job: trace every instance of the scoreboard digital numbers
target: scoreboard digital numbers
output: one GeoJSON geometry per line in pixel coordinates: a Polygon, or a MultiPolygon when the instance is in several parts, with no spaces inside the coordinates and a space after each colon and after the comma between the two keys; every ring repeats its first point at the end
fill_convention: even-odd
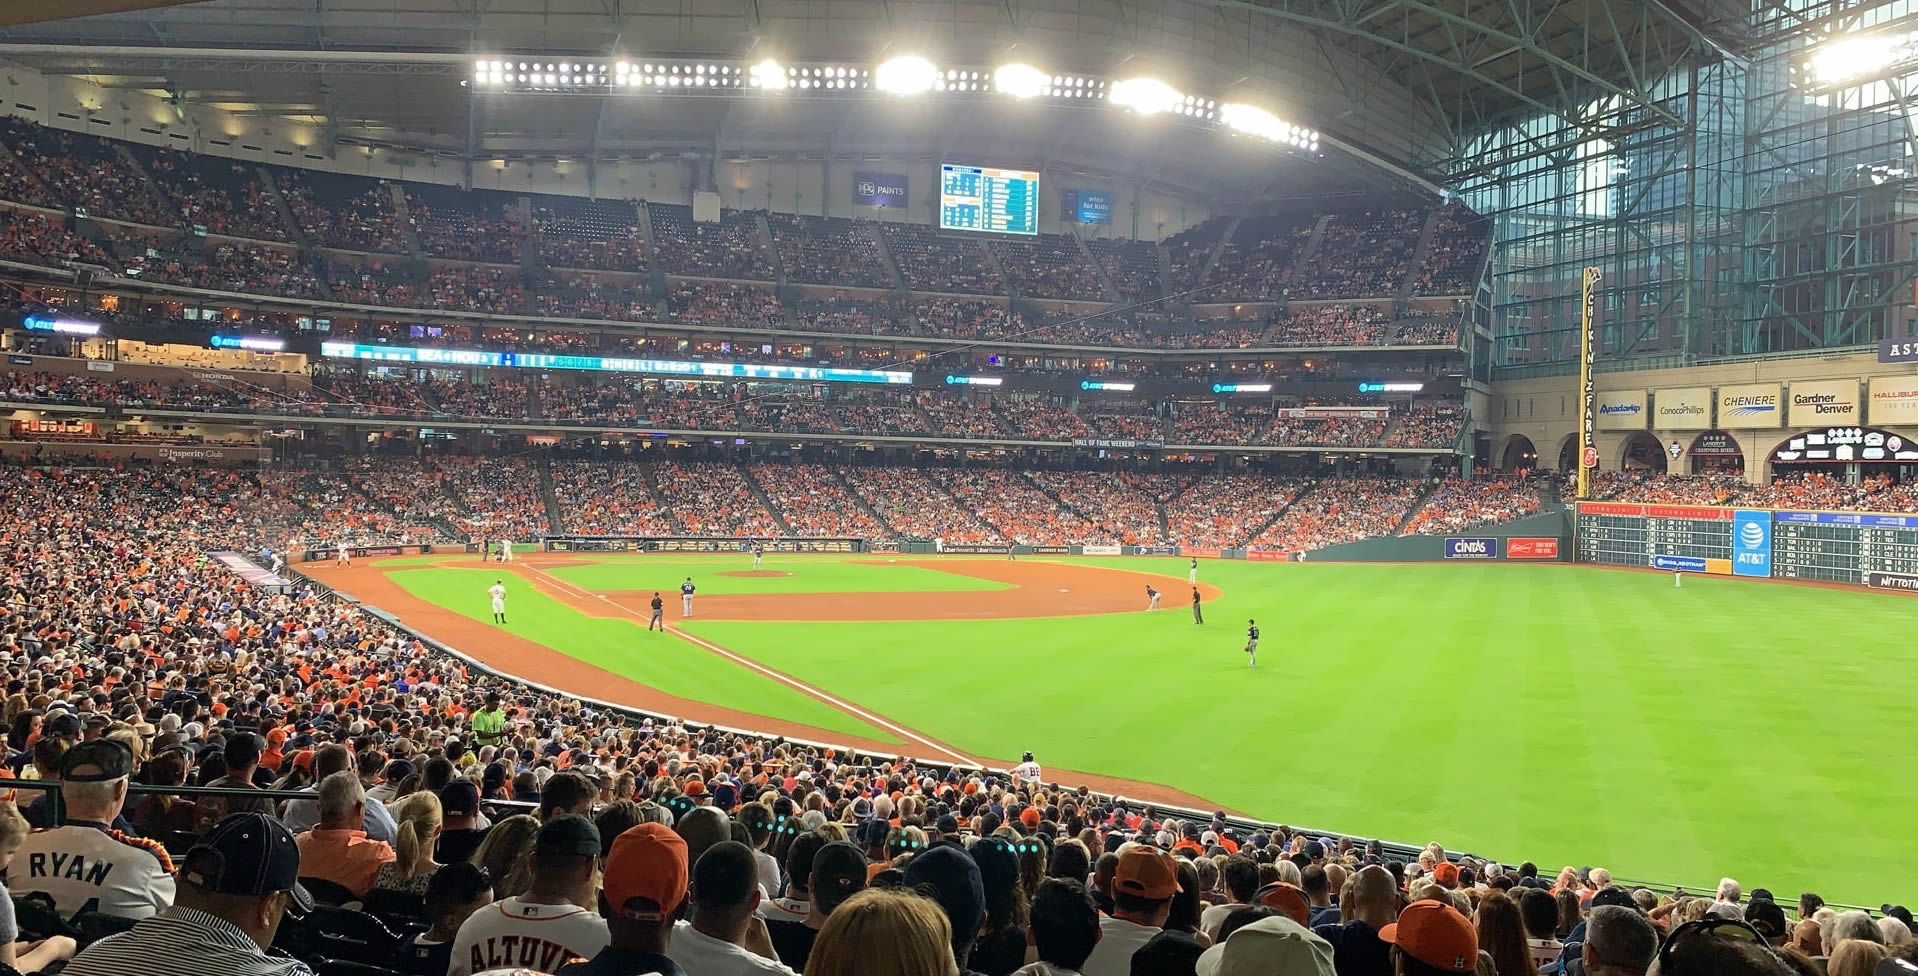
{"type": "Polygon", "coordinates": [[[1037,235],[1039,223],[1039,174],[1035,172],[962,165],[942,164],[940,184],[940,229],[1037,235]]]}
{"type": "Polygon", "coordinates": [[[1779,511],[1774,513],[1773,559],[1775,575],[1791,578],[1830,581],[1900,589],[1918,589],[1918,515],[1779,511]]]}
{"type": "Polygon", "coordinates": [[[1728,575],[1733,573],[1735,509],[1723,508],[1615,503],[1580,503],[1577,509],[1576,557],[1578,561],[1689,572],[1728,575]]]}

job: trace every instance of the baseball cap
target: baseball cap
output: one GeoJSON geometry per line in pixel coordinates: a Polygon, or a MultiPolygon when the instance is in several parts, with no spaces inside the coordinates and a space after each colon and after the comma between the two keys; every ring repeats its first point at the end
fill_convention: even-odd
{"type": "Polygon", "coordinates": [[[438,794],[444,816],[472,816],[478,812],[479,794],[478,787],[468,779],[454,779],[441,788],[438,794]]]}
{"type": "Polygon", "coordinates": [[[1135,847],[1121,853],[1112,883],[1114,894],[1123,893],[1153,900],[1169,899],[1181,890],[1175,861],[1169,854],[1147,847],[1135,847]]]}
{"type": "Polygon", "coordinates": [[[310,910],[314,904],[310,893],[299,883],[300,857],[298,846],[291,832],[280,822],[259,812],[237,812],[222,819],[187,852],[179,875],[181,880],[211,892],[240,895],[264,895],[288,891],[301,912],[310,910]]]}
{"type": "Polygon", "coordinates": [[[868,867],[864,852],[854,845],[842,841],[822,846],[813,857],[810,890],[815,900],[827,898],[835,905],[866,887],[868,880],[868,867]]]}
{"type": "Polygon", "coordinates": [[[1166,930],[1158,933],[1133,952],[1130,961],[1130,973],[1149,974],[1191,972],[1199,959],[1203,957],[1205,949],[1191,934],[1175,930],[1166,930]]]}
{"type": "Polygon", "coordinates": [[[1637,905],[1633,900],[1629,891],[1617,885],[1608,885],[1594,894],[1591,900],[1591,907],[1615,906],[1629,908],[1637,910],[1637,905]]]}
{"type": "Polygon", "coordinates": [[[1432,873],[1435,881],[1447,888],[1455,888],[1459,881],[1459,869],[1458,865],[1449,861],[1444,861],[1435,866],[1432,873]]]}
{"type": "Polygon", "coordinates": [[[1309,900],[1301,888],[1288,882],[1279,881],[1270,883],[1260,888],[1254,898],[1254,903],[1273,909],[1302,926],[1308,925],[1311,910],[1309,900]]]}
{"type": "Polygon", "coordinates": [[[44,728],[47,735],[54,738],[72,739],[78,737],[81,727],[79,720],[73,713],[62,710],[44,722],[44,728]]]}
{"type": "Polygon", "coordinates": [[[985,915],[985,897],[982,876],[975,861],[964,849],[948,844],[942,844],[914,856],[904,870],[904,886],[930,895],[940,906],[951,923],[956,939],[971,940],[985,915]]]}
{"type": "Polygon", "coordinates": [[[1782,940],[1791,932],[1783,909],[1770,900],[1753,901],[1746,909],[1746,921],[1769,940],[1782,940]]]}
{"type": "Polygon", "coordinates": [[[101,739],[77,744],[66,752],[61,760],[60,775],[62,780],[76,782],[109,782],[129,777],[132,771],[133,755],[129,748],[118,740],[101,739]]]}
{"type": "Polygon", "coordinates": [[[1200,956],[1196,968],[1197,976],[1265,976],[1274,972],[1295,976],[1333,976],[1333,947],[1327,942],[1288,916],[1272,916],[1244,925],[1235,931],[1223,942],[1208,949],[1200,956]]]}
{"type": "Polygon", "coordinates": [[[540,828],[536,835],[534,848],[535,854],[551,854],[598,857],[602,849],[600,834],[593,822],[578,814],[565,814],[548,819],[540,828]]]}
{"type": "MultiPolygon", "coordinates": [[[[684,840],[669,827],[655,823],[642,823],[629,828],[615,838],[605,860],[602,882],[602,894],[612,914],[637,921],[661,921],[671,918],[686,894],[688,877],[688,850],[684,840]]],[[[584,820],[575,815],[558,819],[584,820]]]]}
{"type": "Polygon", "coordinates": [[[1475,971],[1478,959],[1477,933],[1471,922],[1450,905],[1429,900],[1412,903],[1403,910],[1396,921],[1379,929],[1378,936],[1382,941],[1396,945],[1413,958],[1442,970],[1461,973],[1475,971]]]}
{"type": "Polygon", "coordinates": [[[1897,918],[1910,926],[1914,926],[1913,914],[1904,906],[1887,904],[1881,906],[1881,914],[1890,917],[1897,918]]]}

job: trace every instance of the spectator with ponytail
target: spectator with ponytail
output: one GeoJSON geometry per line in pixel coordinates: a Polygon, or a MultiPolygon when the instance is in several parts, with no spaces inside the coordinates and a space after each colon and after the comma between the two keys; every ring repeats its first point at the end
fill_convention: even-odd
{"type": "Polygon", "coordinates": [[[400,800],[392,809],[396,822],[395,859],[381,866],[375,878],[373,887],[424,896],[433,875],[441,866],[434,858],[435,847],[442,826],[442,807],[436,794],[422,791],[410,794],[400,800]]]}

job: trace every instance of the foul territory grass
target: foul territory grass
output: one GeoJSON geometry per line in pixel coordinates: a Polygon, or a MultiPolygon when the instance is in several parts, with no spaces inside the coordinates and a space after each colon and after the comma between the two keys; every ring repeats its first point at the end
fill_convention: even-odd
{"type": "Polygon", "coordinates": [[[877,562],[850,561],[841,558],[768,553],[761,570],[790,574],[770,577],[717,576],[722,572],[751,572],[751,555],[682,557],[613,558],[584,565],[553,567],[545,572],[592,592],[657,591],[676,598],[680,584],[690,576],[701,592],[752,595],[778,593],[868,593],[1009,589],[1008,584],[916,567],[877,562]]]}
{"type": "MultiPolygon", "coordinates": [[[[1918,601],[1881,594],[1693,577],[1677,590],[1668,575],[1532,565],[1279,565],[1207,560],[1201,577],[1226,591],[1196,627],[1174,584],[1163,613],[1027,620],[791,624],[696,620],[692,632],[895,719],[972,755],[1007,760],[1030,748],[1048,765],[1170,785],[1271,820],[1412,842],[1434,840],[1501,859],[1608,866],[1618,876],[1710,887],[1722,873],[1788,893],[1811,888],[1834,900],[1882,899],[1886,881],[1918,873],[1918,849],[1893,842],[1918,797],[1903,745],[1918,679],[1904,641],[1918,615],[1918,601]],[[1258,671],[1248,671],[1242,646],[1248,616],[1264,630],[1258,671]]],[[[1088,560],[1183,578],[1184,560],[1088,560]]]]}
{"type": "MultiPolygon", "coordinates": [[[[780,682],[682,640],[646,631],[644,620],[618,616],[594,617],[553,599],[510,572],[504,575],[510,633],[673,696],[786,719],[823,729],[885,742],[896,741],[896,737],[780,682]]],[[[491,623],[490,603],[485,590],[495,578],[475,569],[403,569],[390,572],[390,578],[414,596],[470,618],[491,623]]]]}

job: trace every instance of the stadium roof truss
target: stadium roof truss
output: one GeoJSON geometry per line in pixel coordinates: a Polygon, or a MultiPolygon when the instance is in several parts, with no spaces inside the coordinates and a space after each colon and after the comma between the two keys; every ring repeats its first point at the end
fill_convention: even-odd
{"type": "MultiPolygon", "coordinates": [[[[1688,59],[1736,56],[1736,27],[1750,16],[1733,0],[702,0],[207,0],[199,3],[0,29],[0,59],[246,116],[281,117],[319,126],[329,143],[402,147],[470,160],[541,154],[567,156],[838,154],[937,158],[949,152],[1069,169],[1230,200],[1334,192],[1392,182],[1432,189],[1443,163],[1469,151],[1475,137],[1513,119],[1552,113],[1590,127],[1685,124],[1647,95],[1656,78],[1688,59]],[[817,99],[686,98],[636,114],[609,97],[503,95],[466,85],[475,57],[714,58],[872,64],[899,53],[920,53],[941,64],[988,66],[1013,60],[1112,78],[1147,74],[1220,100],[1241,99],[1324,133],[1327,144],[1370,164],[1370,169],[1290,163],[1268,146],[1220,148],[1213,140],[1182,139],[1080,108],[1018,113],[1000,105],[967,104],[932,113],[817,99]]],[[[164,0],[83,0],[79,7],[150,5],[164,0]]]]}

